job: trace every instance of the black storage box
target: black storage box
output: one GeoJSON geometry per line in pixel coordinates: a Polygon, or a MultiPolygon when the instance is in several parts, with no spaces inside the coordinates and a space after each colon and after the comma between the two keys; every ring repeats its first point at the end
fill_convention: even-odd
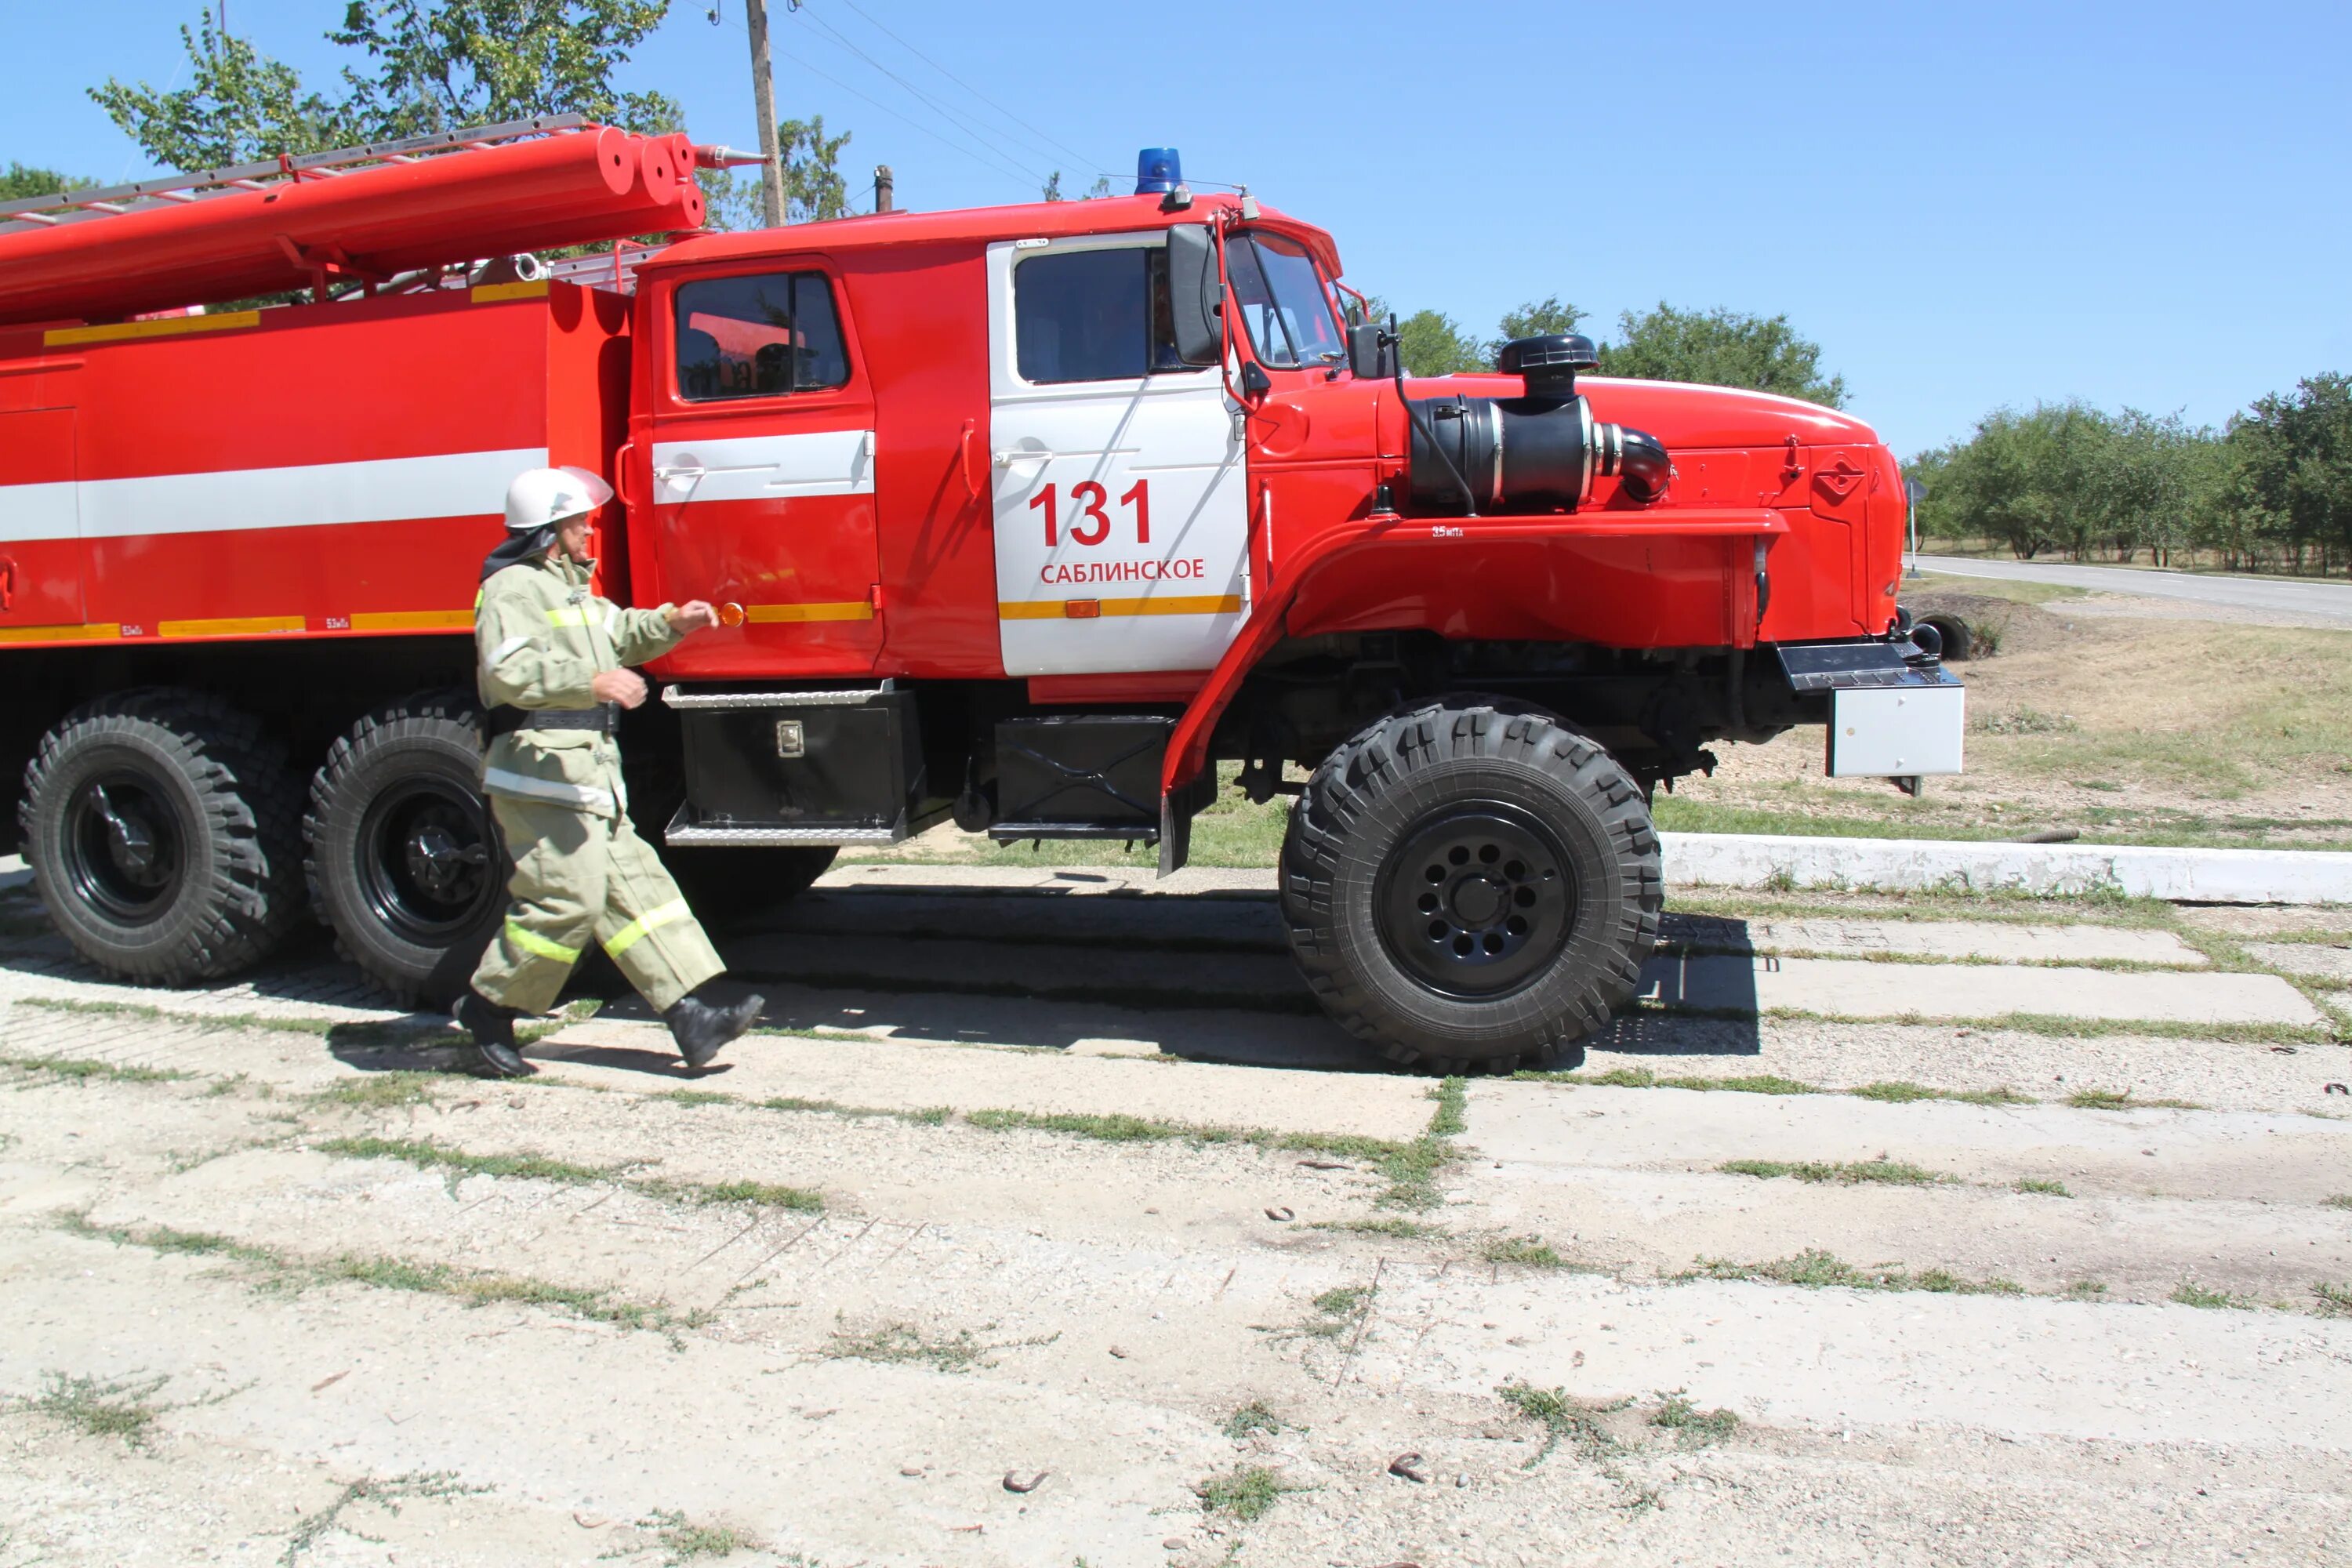
{"type": "Polygon", "coordinates": [[[888,691],[740,695],[724,699],[728,706],[689,707],[681,714],[688,801],[666,837],[675,843],[793,841],[812,844],[887,842],[902,837],[925,784],[912,693],[888,691]]]}
{"type": "Polygon", "coordinates": [[[1001,841],[1030,837],[1117,837],[1157,841],[1160,825],[1160,769],[1174,720],[1156,715],[1070,715],[1001,721],[996,729],[997,819],[990,833],[1001,841]]]}

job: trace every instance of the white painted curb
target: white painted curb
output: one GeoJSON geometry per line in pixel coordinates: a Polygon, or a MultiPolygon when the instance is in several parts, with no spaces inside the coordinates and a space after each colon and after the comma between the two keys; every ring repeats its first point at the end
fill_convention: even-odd
{"type": "Polygon", "coordinates": [[[2004,889],[2039,895],[2109,891],[2183,902],[2318,904],[2352,902],[2352,853],[2254,849],[2195,848],[1684,833],[1663,833],[1666,885],[1759,888],[1780,882],[1800,888],[1897,890],[2004,889]]]}

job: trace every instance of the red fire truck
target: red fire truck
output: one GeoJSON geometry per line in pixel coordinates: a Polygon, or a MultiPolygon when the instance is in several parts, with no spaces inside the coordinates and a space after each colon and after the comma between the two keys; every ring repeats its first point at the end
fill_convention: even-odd
{"type": "Polygon", "coordinates": [[[1958,769],[1961,691],[1895,603],[1906,496],[1892,457],[1865,425],[1830,408],[1740,390],[1592,378],[1592,345],[1570,334],[1509,344],[1496,374],[1415,380],[1346,285],[1332,235],[1240,195],[1192,194],[1167,151],[1147,152],[1132,196],[706,233],[693,171],[735,155],[559,118],[9,205],[0,217],[0,753],[42,900],[78,951],[113,975],[177,984],[251,965],[313,910],[357,966],[399,997],[425,1002],[460,984],[500,910],[504,857],[481,802],[470,607],[508,480],[523,468],[572,463],[610,476],[600,584],[619,603],[709,599],[725,623],[659,662],[660,699],[625,718],[634,812],[706,906],[758,904],[798,891],[844,847],[890,845],[941,819],[995,838],[1142,841],[1172,870],[1220,774],[1257,800],[1292,795],[1281,903],[1306,979],[1338,1020],[1398,1061],[1455,1071],[1550,1060],[1633,997],[1662,907],[1652,790],[1714,762],[1707,744],[1827,724],[1832,772],[1910,776],[1958,769]],[[530,253],[612,242],[549,267],[530,253]]]}

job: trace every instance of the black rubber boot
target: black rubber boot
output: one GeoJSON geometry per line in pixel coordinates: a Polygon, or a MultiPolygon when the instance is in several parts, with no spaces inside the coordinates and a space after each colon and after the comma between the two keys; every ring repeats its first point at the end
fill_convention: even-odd
{"type": "Polygon", "coordinates": [[[532,1075],[537,1069],[521,1057],[514,1037],[513,1023],[518,1015],[512,1010],[489,1002],[469,988],[459,999],[452,1009],[453,1026],[470,1032],[482,1070],[492,1076],[510,1079],[532,1075]]]}
{"type": "Polygon", "coordinates": [[[664,1017],[686,1062],[691,1068],[699,1069],[715,1058],[720,1048],[744,1033],[757,1018],[764,1005],[764,998],[755,993],[727,1007],[718,1007],[689,994],[665,1011],[664,1017]]]}

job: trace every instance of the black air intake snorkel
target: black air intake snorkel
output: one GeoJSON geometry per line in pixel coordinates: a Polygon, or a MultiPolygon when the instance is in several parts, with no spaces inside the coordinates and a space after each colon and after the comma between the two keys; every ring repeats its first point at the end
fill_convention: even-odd
{"type": "Polygon", "coordinates": [[[1591,340],[1575,333],[1514,340],[1500,353],[1497,370],[1526,377],[1528,395],[1514,399],[1464,397],[1411,401],[1408,491],[1413,512],[1425,514],[1490,510],[1572,510],[1591,500],[1596,479],[1614,477],[1626,498],[1645,507],[1662,496],[1672,475],[1671,458],[1660,441],[1642,431],[1593,420],[1588,401],[1575,391],[1575,375],[1598,363],[1591,340]]]}

